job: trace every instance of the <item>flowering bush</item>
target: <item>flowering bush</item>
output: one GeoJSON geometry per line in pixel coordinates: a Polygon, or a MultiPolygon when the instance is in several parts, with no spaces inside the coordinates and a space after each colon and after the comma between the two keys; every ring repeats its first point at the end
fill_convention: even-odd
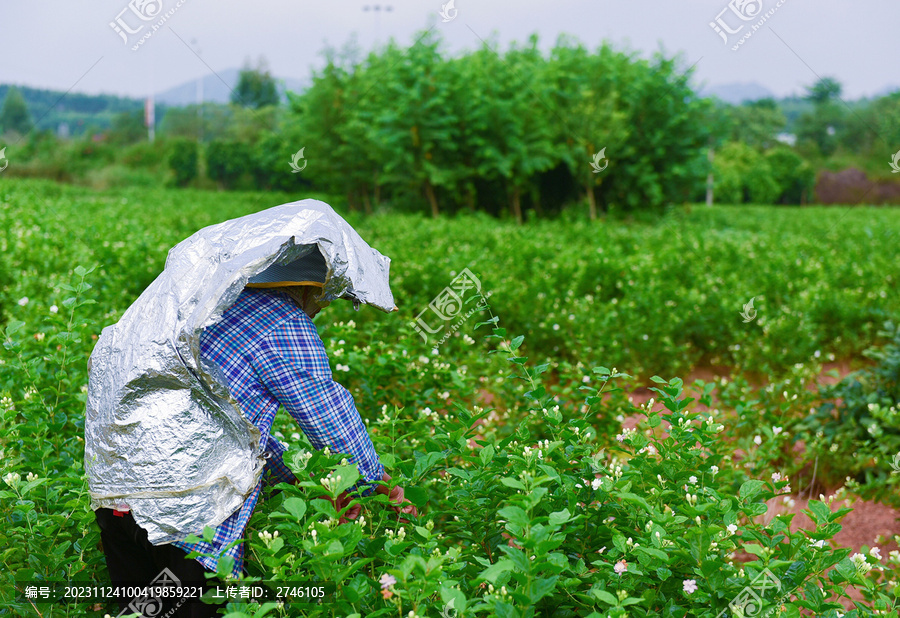
{"type": "MultiPolygon", "coordinates": [[[[407,321],[383,319],[336,301],[317,321],[337,379],[353,393],[384,464],[418,508],[420,517],[402,522],[379,494],[360,498],[362,517],[345,523],[326,497],[354,484],[357,474],[340,453],[314,452],[287,416],[279,416],[275,430],[290,449],[284,460],[305,480],[298,486],[283,486],[257,509],[247,536],[250,576],[267,581],[333,581],[339,589],[326,607],[231,602],[230,615],[401,615],[717,616],[777,579],[761,596],[764,612],[783,604],[786,615],[838,616],[852,586],[864,591],[853,617],[891,610],[900,571],[900,555],[869,546],[855,553],[830,546],[846,510],[825,497],[809,502],[815,531],[791,532],[789,515],[768,516],[766,502],[799,484],[792,449],[816,395],[804,387],[815,364],[797,370],[791,363],[863,347],[876,338],[868,325],[897,303],[889,269],[895,256],[886,250],[856,264],[826,261],[828,253],[865,236],[866,224],[854,211],[841,221],[847,235],[821,248],[797,242],[810,256],[800,263],[792,242],[750,269],[773,241],[766,225],[796,236],[804,226],[832,225],[829,215],[762,211],[713,209],[685,217],[676,231],[668,222],[648,228],[546,221],[525,233],[480,218],[428,222],[395,216],[354,221],[368,241],[393,258],[392,283],[407,321]],[[490,268],[478,272],[508,333],[493,314],[474,332],[475,317],[435,350],[408,325],[462,264],[482,258],[486,246],[492,250],[490,268]],[[766,373],[764,363],[785,368],[760,390],[741,377],[720,385],[653,378],[654,401],[636,409],[618,387],[648,383],[630,374],[674,373],[713,359],[766,373]],[[736,312],[760,288],[767,294],[756,322],[743,325],[736,312]],[[808,309],[791,311],[789,300],[802,297],[808,309]],[[641,242],[659,248],[652,255],[634,250],[641,242]],[[641,421],[632,429],[621,424],[636,413],[641,421]],[[704,240],[680,238],[685,229],[704,240]]],[[[8,285],[0,291],[4,350],[0,365],[0,613],[25,616],[49,615],[47,607],[20,599],[21,582],[34,580],[109,583],[82,469],[86,360],[102,325],[113,323],[162,267],[167,249],[200,226],[247,212],[246,197],[197,194],[123,191],[100,194],[42,183],[13,181],[0,192],[0,242],[8,285]]],[[[71,617],[118,611],[90,603],[73,603],[58,610],[71,617]]],[[[856,432],[845,444],[865,453],[865,436],[856,432]]],[[[890,212],[871,213],[887,225],[890,212]]],[[[835,472],[848,461],[834,457],[835,472]]]]}
{"type": "MultiPolygon", "coordinates": [[[[417,418],[391,413],[383,431],[371,432],[390,472],[400,478],[423,515],[406,524],[378,505],[385,497],[362,498],[362,521],[341,523],[330,502],[313,498],[329,491],[329,482],[306,481],[298,488],[287,486],[254,517],[254,525],[278,529],[280,542],[250,539],[251,549],[265,567],[258,575],[266,579],[287,580],[299,573],[313,573],[324,581],[338,581],[342,593],[319,612],[343,615],[426,615],[452,608],[461,615],[713,616],[747,602],[747,590],[755,590],[764,575],[775,593],[762,598],[762,609],[798,615],[801,608],[822,616],[837,616],[845,584],[865,585],[868,560],[828,546],[848,508],[832,511],[828,503],[812,500],[807,513],[817,525],[813,532],[790,532],[790,515],[780,515],[763,524],[767,499],[791,492],[787,480],[775,473],[770,479],[753,479],[732,464],[728,443],[719,438],[726,429],[712,414],[693,411],[694,402],[710,404],[711,384],[701,389],[696,399],[686,396],[682,381],[654,378],[659,404],[652,400],[640,409],[643,419],[635,430],[624,430],[613,441],[597,434],[592,422],[603,388],[624,374],[601,367],[594,368],[595,384],[584,386],[586,409],[555,402],[538,382],[547,365],[530,368],[516,352],[524,338],[507,339],[504,329],[495,327],[489,338],[502,342],[499,349],[520,372],[517,376],[529,386],[521,417],[507,419],[517,430],[506,438],[475,439],[479,420],[487,414],[459,405],[450,413],[417,418]],[[431,435],[418,449],[396,441],[396,435],[431,435]]],[[[350,475],[331,494],[357,480],[352,468],[340,467],[338,457],[297,451],[292,460],[298,473],[350,475]]]]}
{"type": "Polygon", "coordinates": [[[813,456],[818,456],[822,463],[821,472],[824,478],[832,482],[848,478],[851,486],[859,489],[862,495],[900,507],[900,497],[897,492],[900,482],[900,331],[894,323],[887,322],[882,333],[890,341],[885,347],[869,349],[865,354],[877,364],[847,376],[834,386],[824,389],[824,401],[805,418],[802,425],[813,456]]]}

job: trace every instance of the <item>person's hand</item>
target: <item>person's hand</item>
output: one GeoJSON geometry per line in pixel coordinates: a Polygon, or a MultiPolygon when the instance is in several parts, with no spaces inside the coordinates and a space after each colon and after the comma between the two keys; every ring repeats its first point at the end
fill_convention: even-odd
{"type": "Polygon", "coordinates": [[[347,491],[339,495],[335,501],[332,501],[338,513],[349,505],[350,507],[339,519],[339,524],[347,523],[348,520],[354,520],[361,514],[361,507],[358,502],[351,505],[352,499],[348,497],[347,491]]]}
{"type": "MultiPolygon", "coordinates": [[[[398,485],[391,488],[381,485],[376,486],[376,492],[389,496],[390,508],[400,515],[407,514],[417,517],[418,513],[416,507],[410,501],[405,498],[403,488],[398,485]]],[[[381,480],[387,484],[392,478],[385,472],[381,480]]],[[[407,520],[402,518],[399,520],[405,523],[411,523],[407,520]]]]}

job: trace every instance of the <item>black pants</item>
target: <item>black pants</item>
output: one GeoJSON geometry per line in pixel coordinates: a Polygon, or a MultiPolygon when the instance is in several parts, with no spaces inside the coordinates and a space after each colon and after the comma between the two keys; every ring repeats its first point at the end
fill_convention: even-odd
{"type": "MultiPolygon", "coordinates": [[[[137,525],[130,512],[117,516],[111,509],[101,508],[94,512],[101,531],[101,540],[112,584],[118,586],[133,586],[150,585],[154,580],[159,581],[161,576],[169,580],[176,578],[180,587],[210,587],[204,574],[210,572],[196,559],[188,559],[185,551],[170,544],[155,546],[149,542],[147,532],[137,525]]],[[[150,596],[141,596],[133,599],[124,598],[120,600],[120,609],[128,614],[138,612],[147,618],[206,618],[220,615],[216,612],[223,605],[207,605],[195,598],[188,600],[180,598],[158,598],[150,596]]]]}

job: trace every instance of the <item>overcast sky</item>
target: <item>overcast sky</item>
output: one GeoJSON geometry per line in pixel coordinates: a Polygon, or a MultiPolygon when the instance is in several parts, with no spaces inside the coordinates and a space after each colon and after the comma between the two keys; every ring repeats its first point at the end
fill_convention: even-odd
{"type": "Polygon", "coordinates": [[[19,2],[4,0],[0,5],[0,82],[88,93],[106,93],[142,97],[216,71],[239,67],[249,58],[265,57],[276,76],[305,79],[322,61],[321,51],[326,44],[339,47],[355,36],[364,50],[391,37],[408,46],[418,31],[432,26],[442,34],[449,53],[472,49],[494,36],[503,47],[537,32],[546,50],[563,32],[574,36],[593,49],[604,40],[646,56],[659,49],[682,55],[684,66],[696,65],[696,83],[758,82],[780,96],[801,92],[819,76],[833,76],[843,83],[847,99],[875,94],[888,86],[900,86],[900,2],[896,0],[730,0],[697,0],[665,1],[617,0],[455,0],[455,10],[445,10],[446,23],[440,14],[444,0],[391,0],[392,11],[373,11],[370,0],[334,0],[314,3],[297,0],[130,0],[99,0],[84,2],[53,0],[19,2]],[[131,48],[162,18],[166,22],[135,51],[131,48]],[[735,52],[732,48],[760,19],[767,19],[735,52]],[[722,28],[741,31],[721,37],[709,24],[717,21],[722,28]]]}

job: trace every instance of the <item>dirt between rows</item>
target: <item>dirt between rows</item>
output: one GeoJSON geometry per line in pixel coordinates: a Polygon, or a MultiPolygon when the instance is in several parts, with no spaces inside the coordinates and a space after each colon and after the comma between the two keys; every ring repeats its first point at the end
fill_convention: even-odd
{"type": "MultiPolygon", "coordinates": [[[[852,496],[846,499],[831,504],[832,511],[848,506],[854,509],[841,520],[842,529],[830,542],[834,548],[850,548],[853,553],[860,552],[862,547],[879,546],[884,561],[892,550],[900,549],[893,539],[895,535],[900,535],[900,511],[883,504],[852,496]],[[879,537],[886,541],[878,543],[879,537]]],[[[797,487],[797,492],[788,497],[792,500],[785,503],[784,496],[768,501],[769,510],[762,518],[766,524],[779,514],[794,513],[790,527],[792,532],[803,530],[814,531],[815,526],[811,519],[802,512],[807,506],[810,499],[819,499],[819,494],[824,495],[826,499],[837,491],[839,487],[818,488],[816,495],[809,495],[811,491],[809,487],[797,487]]],[[[845,360],[825,364],[815,383],[809,384],[807,388],[814,389],[821,385],[837,383],[851,372],[860,368],[860,363],[845,360]],[[834,369],[838,376],[829,375],[834,369]]],[[[683,379],[686,387],[698,379],[711,383],[721,377],[731,377],[725,368],[699,368],[692,371],[683,379]]],[[[641,406],[659,395],[650,391],[648,386],[631,390],[628,396],[635,406],[641,406]]],[[[839,599],[848,610],[853,608],[852,601],[862,601],[863,597],[858,589],[852,588],[847,591],[851,599],[839,599]]],[[[644,414],[626,415],[622,424],[623,428],[635,428],[644,414]]],[[[481,405],[490,406],[494,401],[494,396],[484,390],[479,398],[481,405]]],[[[802,459],[805,451],[801,442],[795,448],[798,459],[802,459]]],[[[753,555],[737,556],[738,561],[752,560],[753,555]]],[[[652,409],[659,411],[665,408],[657,402],[652,409]]],[[[697,403],[697,410],[705,410],[709,408],[697,403]]],[[[754,386],[766,386],[762,380],[754,386]]],[[[713,406],[717,402],[713,392],[713,406]]]]}

